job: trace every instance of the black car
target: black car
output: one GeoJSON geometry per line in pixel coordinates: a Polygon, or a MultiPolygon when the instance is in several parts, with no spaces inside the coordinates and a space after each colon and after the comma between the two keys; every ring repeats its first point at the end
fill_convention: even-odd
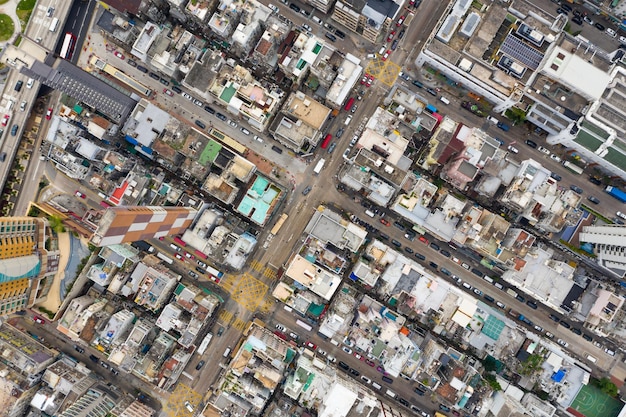
{"type": "Polygon", "coordinates": [[[526,145],[527,145],[531,147],[536,149],[538,147],[537,143],[533,142],[535,141],[529,140],[527,140],[525,141],[526,145]]]}
{"type": "Polygon", "coordinates": [[[561,319],[557,316],[553,314],[550,314],[550,319],[556,322],[559,322],[560,320],[561,319]]]}
{"type": "Polygon", "coordinates": [[[575,185],[571,185],[570,188],[573,191],[578,194],[582,194],[583,192],[582,188],[579,187],[575,185]]]}
{"type": "Polygon", "coordinates": [[[382,232],[379,232],[379,238],[382,240],[389,240],[389,236],[386,234],[382,232]]]}
{"type": "Polygon", "coordinates": [[[399,32],[398,37],[400,39],[402,39],[404,37],[405,33],[405,29],[403,29],[399,32]]]}
{"type": "Polygon", "coordinates": [[[191,277],[196,279],[199,278],[198,274],[190,270],[189,269],[188,273],[191,277]]]}
{"type": "Polygon", "coordinates": [[[600,200],[594,196],[589,196],[587,199],[591,202],[595,204],[599,204],[600,202],[600,200]]]}
{"type": "Polygon", "coordinates": [[[337,39],[334,35],[328,32],[326,32],[325,35],[326,38],[333,42],[335,42],[337,39]]]}
{"type": "Polygon", "coordinates": [[[423,88],[425,86],[422,83],[416,80],[415,80],[411,83],[414,85],[419,88],[423,88]]]}
{"type": "Polygon", "coordinates": [[[568,15],[568,12],[565,10],[561,8],[557,8],[557,11],[556,9],[557,14],[561,14],[568,15]]]}
{"type": "Polygon", "coordinates": [[[600,23],[595,23],[594,25],[598,30],[603,31],[605,30],[605,26],[604,26],[600,23]]]}
{"type": "Polygon", "coordinates": [[[396,49],[399,41],[400,40],[396,39],[392,42],[391,47],[391,49],[394,50],[396,49]]]}
{"type": "Polygon", "coordinates": [[[582,17],[578,16],[574,16],[576,17],[572,18],[572,22],[573,22],[579,25],[583,25],[583,21],[582,17]]]}
{"type": "Polygon", "coordinates": [[[211,114],[215,114],[216,112],[213,108],[209,106],[205,106],[204,109],[206,111],[211,114]]]}
{"type": "Polygon", "coordinates": [[[196,266],[196,271],[197,271],[202,274],[206,274],[206,270],[205,270],[202,268],[198,266],[197,268],[196,266]]]}
{"type": "Polygon", "coordinates": [[[23,81],[19,80],[16,84],[14,88],[15,91],[20,92],[22,88],[23,84],[23,81]]]}
{"type": "Polygon", "coordinates": [[[98,357],[92,354],[89,357],[89,359],[93,361],[94,363],[98,363],[99,361],[98,357]]]}
{"type": "Polygon", "coordinates": [[[450,271],[443,267],[439,271],[445,275],[450,276],[452,275],[450,271]]]}
{"type": "Polygon", "coordinates": [[[391,243],[395,246],[399,248],[403,247],[402,246],[402,244],[398,241],[394,239],[392,239],[391,243]]]}
{"type": "Polygon", "coordinates": [[[338,129],[336,133],[336,138],[340,138],[343,135],[344,131],[343,129],[338,129]]]}
{"type": "Polygon", "coordinates": [[[282,154],[283,152],[282,148],[279,147],[275,145],[273,145],[271,149],[275,152],[279,154],[282,154]]]}
{"type": "Polygon", "coordinates": [[[130,66],[135,67],[137,67],[137,65],[136,61],[132,60],[133,59],[128,59],[127,62],[130,66]]]}
{"type": "Polygon", "coordinates": [[[179,87],[175,86],[174,86],[170,89],[173,91],[179,94],[183,92],[182,91],[179,87]]]}
{"type": "Polygon", "coordinates": [[[433,250],[437,251],[441,250],[440,249],[439,245],[433,242],[429,244],[431,245],[430,246],[433,250]]]}
{"type": "Polygon", "coordinates": [[[431,261],[430,263],[429,261],[429,266],[436,270],[438,269],[438,264],[435,264],[437,263],[431,261]]]}
{"type": "Polygon", "coordinates": [[[533,309],[537,309],[538,307],[538,306],[536,302],[532,300],[528,300],[526,303],[527,305],[533,309]]]}
{"type": "Polygon", "coordinates": [[[148,69],[145,67],[138,65],[137,67],[137,71],[138,70],[143,73],[148,73],[148,69]]]}
{"type": "Polygon", "coordinates": [[[347,364],[342,361],[340,361],[339,360],[338,365],[341,369],[346,370],[346,371],[350,369],[350,368],[347,364]]]}
{"type": "Polygon", "coordinates": [[[563,320],[561,320],[560,319],[559,324],[568,329],[572,326],[567,322],[563,320]]]}
{"type": "Polygon", "coordinates": [[[557,181],[561,181],[562,179],[563,178],[559,175],[553,172],[552,172],[550,176],[552,176],[550,177],[557,181]]]}
{"type": "Polygon", "coordinates": [[[437,92],[434,90],[430,88],[426,88],[428,89],[426,91],[430,94],[434,96],[437,96],[437,92]]]}
{"type": "Polygon", "coordinates": [[[164,85],[167,86],[169,86],[170,82],[167,80],[163,78],[160,78],[159,82],[164,85]]]}
{"type": "Polygon", "coordinates": [[[349,372],[354,376],[358,377],[359,375],[360,377],[360,372],[352,368],[350,368],[349,372]]]}
{"type": "Polygon", "coordinates": [[[421,390],[423,389],[418,388],[414,388],[414,392],[419,395],[422,396],[425,394],[425,391],[421,390]]]}
{"type": "Polygon", "coordinates": [[[491,303],[495,302],[495,299],[489,295],[488,294],[484,294],[483,297],[486,300],[491,303]]]}
{"type": "Polygon", "coordinates": [[[593,340],[592,336],[589,335],[585,333],[582,335],[583,339],[584,339],[590,342],[593,340]]]}
{"type": "Polygon", "coordinates": [[[394,383],[393,382],[393,379],[390,378],[386,376],[382,376],[382,380],[387,383],[390,384],[394,383]]]}
{"type": "Polygon", "coordinates": [[[397,402],[398,401],[401,404],[406,407],[410,407],[408,406],[410,405],[408,401],[402,398],[398,398],[397,402]]]}
{"type": "Polygon", "coordinates": [[[444,256],[449,258],[451,255],[452,254],[448,251],[444,249],[441,249],[440,251],[440,255],[441,254],[444,256]]]}
{"type": "Polygon", "coordinates": [[[307,186],[302,192],[302,193],[305,197],[311,190],[311,186],[307,186]]]}
{"type": "Polygon", "coordinates": [[[451,411],[449,407],[442,404],[440,404],[439,407],[439,409],[445,412],[449,412],[451,411]]]}
{"type": "Polygon", "coordinates": [[[150,71],[149,76],[152,78],[158,81],[160,80],[160,76],[157,74],[153,72],[151,72],[150,71]]]}
{"type": "Polygon", "coordinates": [[[299,13],[301,9],[300,8],[300,7],[293,3],[290,3],[289,6],[289,8],[298,13],[299,13]]]}
{"type": "Polygon", "coordinates": [[[205,362],[206,361],[203,360],[199,361],[195,368],[197,370],[199,370],[204,366],[205,362]]]}
{"type": "Polygon", "coordinates": [[[407,247],[404,248],[405,252],[410,253],[408,254],[412,254],[414,253],[413,249],[407,246],[407,247]]]}
{"type": "Polygon", "coordinates": [[[75,345],[73,346],[76,351],[82,354],[83,352],[84,354],[84,348],[83,348],[79,346],[75,345]]]}
{"type": "Polygon", "coordinates": [[[336,29],[335,31],[335,35],[342,39],[344,39],[346,35],[341,31],[336,29]]]}
{"type": "Polygon", "coordinates": [[[228,118],[224,115],[218,112],[215,115],[217,118],[223,121],[226,121],[227,119],[228,118]]]}
{"type": "Polygon", "coordinates": [[[405,227],[400,222],[396,221],[393,223],[395,227],[402,231],[405,231],[405,227]]]}
{"type": "Polygon", "coordinates": [[[596,185],[600,185],[602,184],[601,179],[600,179],[596,177],[590,176],[589,179],[590,182],[596,185]]]}
{"type": "Polygon", "coordinates": [[[195,124],[202,129],[206,129],[206,125],[201,121],[199,120],[195,120],[195,124]]]}
{"type": "Polygon", "coordinates": [[[421,254],[416,252],[414,255],[417,259],[421,260],[425,260],[426,258],[425,256],[421,254]]]}
{"type": "Polygon", "coordinates": [[[518,294],[515,298],[516,298],[517,301],[524,303],[526,301],[524,297],[518,294]]]}
{"type": "Polygon", "coordinates": [[[582,333],[581,329],[573,327],[569,330],[578,335],[582,335],[582,333]]]}
{"type": "Polygon", "coordinates": [[[471,271],[473,274],[481,278],[485,275],[479,270],[475,268],[472,268],[471,271]]]}

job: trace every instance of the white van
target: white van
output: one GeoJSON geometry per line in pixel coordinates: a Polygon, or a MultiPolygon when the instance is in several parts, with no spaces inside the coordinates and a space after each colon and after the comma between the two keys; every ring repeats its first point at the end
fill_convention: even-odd
{"type": "Polygon", "coordinates": [[[346,125],[349,125],[352,119],[352,116],[348,116],[345,121],[344,124],[344,125],[348,126],[346,125]]]}
{"type": "Polygon", "coordinates": [[[586,359],[593,363],[596,363],[597,361],[598,360],[594,357],[590,355],[588,355],[587,354],[586,359]]]}
{"type": "Polygon", "coordinates": [[[372,382],[372,387],[373,387],[378,390],[379,390],[383,387],[381,385],[376,382],[372,382]]]}
{"type": "Polygon", "coordinates": [[[9,111],[13,108],[14,104],[14,101],[11,99],[10,98],[7,102],[6,108],[8,112],[9,111]]]}
{"type": "Polygon", "coordinates": [[[231,348],[229,347],[228,346],[224,352],[223,357],[228,357],[231,351],[231,348]]]}
{"type": "Polygon", "coordinates": [[[388,389],[387,388],[386,395],[392,398],[396,398],[397,394],[394,392],[388,389]]]}
{"type": "Polygon", "coordinates": [[[26,85],[28,89],[32,88],[33,84],[34,84],[34,80],[33,78],[29,78],[26,85]]]}
{"type": "Polygon", "coordinates": [[[482,278],[486,281],[492,284],[494,283],[494,282],[493,278],[490,277],[486,275],[482,278]]]}
{"type": "Polygon", "coordinates": [[[365,213],[367,215],[370,217],[373,217],[371,218],[375,217],[375,215],[372,211],[368,210],[366,210],[365,213]]]}
{"type": "Polygon", "coordinates": [[[446,97],[442,96],[440,97],[440,101],[447,105],[451,104],[450,103],[450,102],[446,97]]]}
{"type": "Polygon", "coordinates": [[[187,409],[190,413],[194,413],[194,409],[192,405],[188,402],[190,401],[185,401],[185,403],[184,404],[187,409]]]}
{"type": "Polygon", "coordinates": [[[487,120],[490,122],[494,124],[498,124],[499,122],[500,121],[496,118],[491,116],[489,116],[488,115],[487,120]]]}
{"type": "Polygon", "coordinates": [[[331,339],[330,341],[332,345],[333,344],[335,346],[339,346],[339,341],[338,343],[335,339],[331,339]]]}
{"type": "Polygon", "coordinates": [[[385,46],[381,47],[381,48],[378,53],[379,55],[383,55],[386,51],[386,46],[385,46]]]}
{"type": "Polygon", "coordinates": [[[286,305],[282,308],[285,308],[283,309],[289,312],[292,312],[293,310],[293,308],[287,305],[286,305]]]}
{"type": "Polygon", "coordinates": [[[317,16],[313,16],[312,19],[314,22],[321,25],[322,24],[322,20],[318,17],[317,16]]]}

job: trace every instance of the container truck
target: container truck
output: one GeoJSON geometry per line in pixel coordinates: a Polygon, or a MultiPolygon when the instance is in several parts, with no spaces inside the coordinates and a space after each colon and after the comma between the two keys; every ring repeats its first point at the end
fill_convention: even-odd
{"type": "Polygon", "coordinates": [[[606,194],[607,193],[618,200],[623,203],[626,203],[626,193],[618,188],[616,187],[611,186],[607,186],[605,189],[606,194]]]}

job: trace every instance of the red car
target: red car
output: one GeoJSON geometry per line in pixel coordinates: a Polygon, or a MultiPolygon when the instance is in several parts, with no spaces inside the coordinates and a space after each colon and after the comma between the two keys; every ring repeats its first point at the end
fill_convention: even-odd
{"type": "Polygon", "coordinates": [[[400,27],[403,23],[405,19],[405,16],[401,16],[397,22],[396,25],[398,27],[400,27]]]}
{"type": "Polygon", "coordinates": [[[375,366],[375,362],[371,361],[373,360],[365,359],[365,363],[371,367],[374,367],[375,366]]]}
{"type": "Polygon", "coordinates": [[[163,91],[163,93],[169,96],[173,96],[173,92],[170,90],[166,88],[164,88],[163,91]]]}
{"type": "Polygon", "coordinates": [[[41,324],[45,324],[45,320],[38,316],[34,316],[33,319],[36,323],[41,324]]]}
{"type": "Polygon", "coordinates": [[[395,31],[391,31],[388,36],[386,40],[386,42],[391,42],[396,32],[395,31]]]}
{"type": "Polygon", "coordinates": [[[115,51],[114,54],[116,57],[122,60],[126,59],[125,58],[125,56],[121,53],[119,51],[115,51]]]}
{"type": "Polygon", "coordinates": [[[75,193],[75,197],[76,196],[80,198],[85,199],[86,197],[86,195],[77,190],[75,193]]]}
{"type": "Polygon", "coordinates": [[[10,115],[9,114],[5,114],[2,120],[2,126],[7,126],[8,122],[10,118],[10,115]]]}
{"type": "Polygon", "coordinates": [[[189,259],[194,260],[195,258],[196,257],[188,252],[185,252],[185,257],[189,259]]]}
{"type": "Polygon", "coordinates": [[[374,78],[372,75],[369,75],[368,79],[366,83],[366,87],[370,87],[372,85],[374,78]]]}
{"type": "Polygon", "coordinates": [[[180,253],[176,253],[175,256],[177,259],[182,260],[183,260],[183,258],[181,254],[180,253]]]}
{"type": "Polygon", "coordinates": [[[382,61],[386,61],[390,55],[391,54],[391,50],[387,50],[382,57],[381,56],[382,61]]]}
{"type": "Polygon", "coordinates": [[[51,107],[50,109],[49,107],[46,113],[45,118],[48,120],[50,120],[53,113],[53,108],[51,107]]]}
{"type": "Polygon", "coordinates": [[[390,226],[390,222],[383,218],[381,218],[380,221],[380,223],[386,226],[390,226]]]}
{"type": "Polygon", "coordinates": [[[308,340],[305,344],[305,346],[313,350],[316,350],[317,348],[317,346],[311,342],[309,341],[308,340]]]}
{"type": "Polygon", "coordinates": [[[425,244],[428,245],[429,243],[428,238],[427,240],[424,236],[420,236],[419,238],[419,242],[420,241],[425,244]]]}

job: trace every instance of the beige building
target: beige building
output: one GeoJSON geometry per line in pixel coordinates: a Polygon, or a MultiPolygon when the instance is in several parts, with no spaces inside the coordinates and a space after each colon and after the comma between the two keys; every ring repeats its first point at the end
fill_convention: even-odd
{"type": "Polygon", "coordinates": [[[331,109],[314,100],[314,99],[300,92],[296,92],[291,94],[270,129],[273,133],[273,137],[287,147],[297,152],[301,151],[305,152],[316,146],[319,142],[322,135],[322,127],[331,113],[331,109]]]}

